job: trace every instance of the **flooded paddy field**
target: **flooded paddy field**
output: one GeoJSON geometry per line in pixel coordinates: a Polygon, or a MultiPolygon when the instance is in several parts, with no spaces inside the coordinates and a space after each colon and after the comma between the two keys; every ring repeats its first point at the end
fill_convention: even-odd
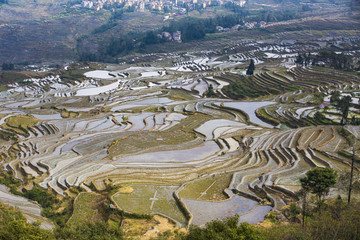
{"type": "MultiPolygon", "coordinates": [[[[149,63],[113,65],[96,70],[81,70],[85,74],[80,78],[64,81],[62,75],[50,75],[43,78],[27,80],[28,84],[13,83],[0,96],[0,131],[1,137],[0,158],[3,168],[21,181],[32,181],[62,197],[72,195],[71,190],[105,192],[111,184],[119,189],[110,196],[116,207],[129,213],[144,214],[158,214],[172,220],[180,227],[186,227],[190,224],[203,225],[209,221],[239,214],[241,221],[256,223],[263,221],[268,213],[290,203],[300,186],[299,178],[313,167],[332,167],[342,174],[349,170],[349,155],[352,147],[340,129],[341,114],[329,100],[333,91],[339,90],[353,98],[347,121],[360,118],[358,96],[360,80],[358,76],[311,66],[297,66],[294,62],[302,43],[285,44],[278,39],[270,42],[242,41],[232,43],[227,49],[168,54],[159,54],[159,61],[149,63]],[[244,76],[249,60],[254,59],[257,67],[253,76],[244,76]],[[228,90],[236,84],[240,86],[237,93],[228,90]],[[126,193],[120,191],[125,185],[133,190],[126,193]],[[228,93],[243,94],[235,97],[228,93]],[[242,51],[244,47],[251,50],[242,51]]],[[[355,138],[360,130],[352,124],[348,133],[355,138]]],[[[23,211],[24,199],[14,199],[13,204],[23,211]]],[[[40,209],[32,204],[31,209],[38,215],[40,209]]],[[[3,192],[3,202],[6,197],[11,198],[3,192]]]]}
{"type": "MultiPolygon", "coordinates": [[[[239,214],[240,215],[240,221],[246,220],[246,213],[256,211],[256,208],[260,207],[256,201],[250,200],[240,196],[235,196],[229,200],[218,202],[203,201],[199,200],[183,199],[184,203],[188,206],[189,210],[193,213],[194,217],[192,223],[198,225],[203,225],[209,221],[219,219],[221,219],[239,214]]],[[[253,221],[250,223],[256,223],[262,221],[267,213],[267,212],[271,210],[271,207],[268,207],[268,211],[259,211],[253,214],[249,217],[247,219],[253,221]]]]}

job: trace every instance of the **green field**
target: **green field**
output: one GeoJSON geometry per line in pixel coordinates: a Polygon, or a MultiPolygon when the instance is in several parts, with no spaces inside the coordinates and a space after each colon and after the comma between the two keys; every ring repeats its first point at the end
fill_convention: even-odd
{"type": "Polygon", "coordinates": [[[127,212],[135,213],[140,214],[155,214],[159,213],[169,217],[174,220],[178,222],[183,226],[186,224],[186,219],[185,217],[178,207],[172,195],[172,193],[179,187],[175,186],[161,186],[155,185],[138,184],[134,185],[129,185],[135,190],[131,193],[118,193],[113,196],[113,198],[117,205],[122,209],[127,212]],[[155,195],[155,201],[153,199],[155,195]]]}
{"type": "Polygon", "coordinates": [[[183,190],[179,192],[180,198],[192,199],[212,201],[217,201],[226,200],[228,197],[224,193],[224,189],[228,188],[231,180],[232,174],[222,174],[209,177],[198,180],[196,180],[188,184],[186,184],[183,190]]]}
{"type": "Polygon", "coordinates": [[[68,220],[67,225],[71,226],[73,225],[77,225],[86,221],[94,222],[98,221],[102,221],[104,220],[103,216],[101,212],[102,205],[104,204],[105,198],[105,197],[99,194],[93,193],[80,193],[77,197],[74,202],[74,207],[73,213],[70,219],[68,220]]]}

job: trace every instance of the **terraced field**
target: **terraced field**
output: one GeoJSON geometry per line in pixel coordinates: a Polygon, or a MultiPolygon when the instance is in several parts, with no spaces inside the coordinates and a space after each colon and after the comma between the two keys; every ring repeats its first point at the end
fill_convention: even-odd
{"type": "MultiPolygon", "coordinates": [[[[352,147],[344,135],[339,134],[341,128],[336,121],[327,120],[320,123],[315,114],[334,88],[350,93],[359,91],[360,78],[353,76],[297,67],[282,71],[270,71],[260,72],[251,77],[243,77],[234,73],[219,74],[214,66],[218,66],[214,59],[196,57],[188,63],[179,62],[175,67],[137,67],[127,66],[109,71],[89,71],[84,81],[64,84],[60,77],[44,82],[39,80],[25,89],[16,85],[2,99],[0,108],[1,138],[7,140],[0,149],[0,157],[4,169],[12,172],[14,177],[24,182],[33,181],[61,196],[72,195],[70,189],[78,187],[88,192],[102,192],[110,186],[131,186],[133,193],[113,193],[112,199],[117,207],[123,211],[140,214],[157,214],[165,216],[181,226],[187,226],[192,223],[201,225],[210,220],[237,214],[241,214],[241,221],[257,222],[262,220],[269,211],[279,209],[297,199],[296,192],[300,187],[299,179],[312,167],[332,167],[341,173],[349,170],[349,159],[345,157],[352,147]],[[228,88],[234,84],[241,88],[245,99],[238,101],[227,98],[233,94],[228,88]],[[211,84],[216,98],[207,97],[211,84]],[[43,83],[51,90],[45,92],[43,83]],[[24,90],[28,97],[23,99],[24,90]],[[216,209],[209,215],[209,209],[216,209]]],[[[81,202],[88,197],[94,199],[101,196],[87,192],[76,199],[81,202]]],[[[357,137],[360,130],[359,126],[353,126],[348,134],[357,137]]],[[[84,210],[78,205],[70,221],[76,221],[76,216],[84,210]]],[[[97,218],[94,204],[90,206],[91,217],[97,218]]],[[[360,113],[355,107],[351,112],[355,117],[360,113]]]]}
{"type": "MultiPolygon", "coordinates": [[[[353,87],[358,88],[359,80],[357,77],[350,75],[346,75],[339,73],[331,73],[310,68],[305,68],[293,67],[284,72],[280,72],[272,71],[259,73],[249,77],[245,77],[230,73],[215,78],[217,79],[233,83],[233,85],[226,86],[223,91],[229,96],[235,98],[257,97],[267,95],[278,95],[287,92],[292,91],[292,98],[297,95],[303,94],[305,92],[327,92],[331,89],[342,89],[353,86],[353,87]]],[[[286,95],[281,95],[279,100],[282,102],[288,102],[292,100],[286,95]]]]}

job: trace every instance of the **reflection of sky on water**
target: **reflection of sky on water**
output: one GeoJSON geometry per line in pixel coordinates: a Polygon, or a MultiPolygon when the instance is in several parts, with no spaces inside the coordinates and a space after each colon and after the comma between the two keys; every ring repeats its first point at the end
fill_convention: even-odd
{"type": "Polygon", "coordinates": [[[61,115],[59,114],[61,113],[58,113],[54,114],[46,114],[48,115],[40,114],[32,114],[34,117],[42,120],[47,120],[62,119],[61,115]]]}
{"type": "Polygon", "coordinates": [[[257,206],[254,210],[247,214],[240,216],[240,222],[247,222],[251,224],[254,224],[264,220],[264,218],[266,215],[272,208],[271,206],[257,206]]]}
{"type": "MultiPolygon", "coordinates": [[[[208,222],[216,219],[220,219],[224,218],[238,214],[243,214],[249,211],[259,204],[257,202],[243,197],[236,195],[229,200],[221,202],[217,202],[203,201],[197,200],[183,199],[184,203],[185,203],[192,214],[193,214],[194,218],[192,223],[198,225],[202,225],[208,222]]],[[[257,216],[255,213],[254,219],[259,219],[264,217],[260,211],[257,216]]]]}
{"type": "Polygon", "coordinates": [[[251,122],[255,123],[261,126],[272,128],[274,127],[274,126],[262,121],[256,116],[255,111],[256,109],[269,105],[277,103],[275,102],[269,102],[265,101],[263,102],[224,102],[224,106],[227,107],[229,107],[241,110],[247,113],[251,122]]]}
{"type": "Polygon", "coordinates": [[[179,150],[167,151],[153,152],[147,153],[121,158],[116,163],[127,162],[157,162],[155,163],[164,162],[184,162],[191,161],[200,160],[215,153],[220,150],[219,146],[213,141],[207,141],[201,146],[189,149],[179,150]]]}
{"type": "Polygon", "coordinates": [[[203,124],[194,131],[196,131],[206,136],[207,141],[208,140],[213,138],[213,131],[217,128],[227,126],[234,126],[232,127],[240,126],[244,126],[245,124],[229,120],[225,119],[213,119],[215,120],[210,120],[203,124]]]}
{"type": "Polygon", "coordinates": [[[170,105],[177,104],[181,104],[187,102],[185,101],[175,101],[165,97],[162,97],[158,98],[151,98],[143,100],[137,101],[127,104],[117,106],[112,108],[111,111],[117,111],[131,108],[149,106],[170,105]]]}

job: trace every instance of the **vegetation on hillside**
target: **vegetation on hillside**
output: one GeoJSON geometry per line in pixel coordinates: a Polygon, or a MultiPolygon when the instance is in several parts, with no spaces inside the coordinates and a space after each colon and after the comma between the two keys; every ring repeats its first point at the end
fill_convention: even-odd
{"type": "MultiPolygon", "coordinates": [[[[278,212],[271,212],[267,215],[266,222],[271,226],[265,228],[260,225],[251,225],[247,223],[238,224],[239,220],[238,215],[221,220],[215,220],[206,224],[204,228],[192,225],[187,233],[171,232],[160,233],[158,239],[197,240],[206,239],[252,239],[257,240],[288,239],[358,239],[360,222],[360,202],[344,203],[340,196],[334,200],[323,200],[331,188],[336,183],[337,175],[335,171],[329,168],[314,168],[306,173],[305,177],[301,178],[302,190],[306,192],[305,201],[301,192],[299,192],[300,202],[291,204],[283,210],[289,224],[283,225],[284,220],[278,217],[278,212]],[[311,198],[309,194],[314,194],[315,198],[311,198]]],[[[0,205],[0,239],[124,239],[124,234],[119,224],[123,218],[133,217],[110,207],[110,201],[107,196],[111,194],[112,188],[107,189],[103,194],[81,193],[75,203],[75,210],[71,221],[67,221],[68,217],[64,215],[57,217],[63,221],[57,221],[50,213],[56,214],[55,204],[59,202],[52,194],[36,185],[32,189],[23,193],[17,191],[13,192],[24,196],[39,203],[44,209],[43,214],[56,222],[58,227],[53,231],[40,230],[38,223],[29,224],[19,211],[0,205]]],[[[14,189],[20,184],[11,177],[3,174],[0,182],[14,189]]]]}
{"type": "Polygon", "coordinates": [[[54,236],[52,232],[40,229],[39,224],[37,223],[29,224],[24,216],[17,210],[11,207],[6,206],[0,203],[0,239],[13,240],[27,239],[31,240],[54,239],[54,236]]]}
{"type": "Polygon", "coordinates": [[[351,56],[347,55],[343,53],[338,53],[331,51],[320,51],[319,54],[315,55],[311,55],[311,53],[299,53],[295,61],[296,64],[301,65],[307,66],[311,64],[314,66],[319,65],[325,65],[332,68],[339,70],[348,70],[346,71],[356,70],[354,67],[355,65],[351,56]]]}
{"type": "MultiPolygon", "coordinates": [[[[335,200],[327,202],[320,215],[315,208],[310,211],[311,215],[307,221],[306,228],[302,228],[300,224],[294,223],[284,225],[276,220],[273,220],[272,226],[265,228],[245,223],[238,225],[239,216],[235,216],[222,220],[215,220],[206,224],[205,228],[192,226],[187,234],[176,234],[169,232],[161,233],[158,239],[181,239],[185,240],[218,239],[247,239],[266,240],[285,239],[290,240],[295,239],[299,240],[306,239],[358,239],[360,230],[360,203],[358,202],[347,205],[339,198],[335,200]]],[[[73,227],[58,228],[53,232],[40,229],[37,224],[28,224],[20,212],[12,208],[0,205],[0,238],[3,239],[103,239],[124,239],[121,228],[115,225],[111,225],[103,222],[83,222],[73,227]]]]}
{"type": "Polygon", "coordinates": [[[4,124],[2,126],[3,129],[7,130],[23,135],[27,136],[28,134],[29,128],[33,127],[35,124],[39,122],[39,119],[36,118],[30,115],[15,115],[17,116],[12,116],[6,119],[4,124]]]}
{"type": "MultiPolygon", "coordinates": [[[[108,42],[99,51],[95,53],[83,51],[80,49],[83,39],[79,39],[78,44],[78,52],[81,61],[114,61],[113,57],[120,55],[125,55],[134,50],[140,51],[151,45],[165,42],[165,38],[161,38],[157,35],[165,31],[171,34],[177,31],[181,31],[181,40],[184,42],[188,42],[194,40],[203,39],[207,33],[214,33],[216,30],[216,26],[231,27],[237,24],[243,24],[244,13],[240,13],[224,16],[218,16],[214,18],[198,18],[188,17],[175,21],[170,22],[169,26],[143,33],[130,32],[124,35],[110,38],[108,42]]],[[[97,32],[102,31],[108,27],[110,28],[114,26],[114,23],[109,23],[103,26],[104,29],[98,29],[97,32]]]]}
{"type": "Polygon", "coordinates": [[[80,240],[97,239],[115,240],[123,239],[123,234],[120,227],[108,224],[104,222],[82,222],[73,227],[57,228],[54,232],[40,229],[39,224],[36,222],[29,224],[24,216],[17,210],[11,207],[8,207],[0,204],[0,239],[13,240],[18,240],[22,239],[33,240],[58,239],[80,240]]]}
{"type": "Polygon", "coordinates": [[[293,222],[289,224],[283,224],[270,216],[267,221],[271,222],[270,226],[265,228],[260,226],[244,223],[238,224],[239,216],[230,217],[223,220],[215,220],[206,224],[204,228],[196,226],[191,226],[187,234],[175,234],[164,233],[159,239],[197,240],[220,239],[242,239],[265,240],[284,240],[333,239],[359,239],[360,235],[360,202],[349,204],[344,203],[342,199],[338,199],[327,202],[319,215],[317,208],[309,210],[310,216],[307,220],[307,226],[303,227],[295,221],[299,218],[298,212],[293,209],[288,213],[294,215],[293,222]]]}

